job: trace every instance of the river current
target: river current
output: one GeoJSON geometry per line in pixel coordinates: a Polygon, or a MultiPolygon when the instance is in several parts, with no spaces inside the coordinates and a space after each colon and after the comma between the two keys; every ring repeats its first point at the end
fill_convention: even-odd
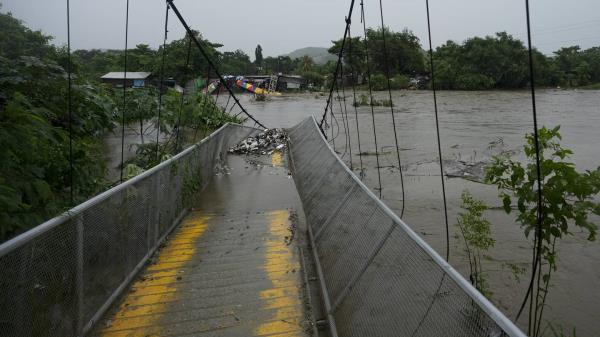
{"type": "MultiPolygon", "coordinates": [[[[438,97],[440,135],[444,164],[451,238],[450,247],[450,263],[464,275],[468,276],[468,265],[464,246],[457,236],[456,220],[460,207],[462,190],[468,189],[475,197],[486,201],[491,208],[485,215],[492,225],[492,233],[496,243],[484,259],[484,265],[492,295],[492,301],[513,320],[527,287],[531,257],[531,241],[526,239],[513,214],[505,215],[496,187],[477,182],[492,155],[510,152],[515,158],[523,159],[522,147],[525,134],[533,131],[531,99],[528,91],[498,91],[464,92],[440,91],[438,97]],[[517,281],[509,265],[523,267],[526,271],[517,281]]],[[[446,248],[444,217],[439,170],[432,92],[426,91],[398,91],[393,93],[396,126],[405,186],[405,207],[403,219],[444,257],[446,248]]],[[[600,242],[588,242],[584,233],[574,230],[574,236],[563,239],[558,245],[558,271],[553,274],[545,319],[569,332],[576,326],[577,336],[599,336],[600,329],[600,242]]],[[[558,90],[542,90],[537,93],[539,126],[552,127],[561,124],[562,144],[575,152],[571,159],[580,171],[600,167],[600,91],[558,90]]],[[[341,116],[343,101],[334,100],[334,111],[338,122],[327,119],[332,128],[336,150],[358,174],[360,167],[356,121],[358,117],[363,167],[366,184],[373,189],[378,188],[375,152],[370,106],[359,107],[356,112],[352,106],[352,92],[346,92],[350,147],[348,147],[341,116]]],[[[248,95],[241,95],[242,104],[268,127],[290,127],[312,114],[319,119],[323,112],[326,96],[305,93],[286,95],[261,102],[255,101],[248,95]]],[[[375,125],[380,156],[383,201],[399,214],[402,208],[402,195],[390,108],[374,107],[375,125]]],[[[377,92],[376,99],[387,99],[387,92],[377,92]]],[[[518,323],[525,330],[526,319],[524,314],[518,323]]],[[[593,217],[597,225],[600,219],[593,217]]]]}

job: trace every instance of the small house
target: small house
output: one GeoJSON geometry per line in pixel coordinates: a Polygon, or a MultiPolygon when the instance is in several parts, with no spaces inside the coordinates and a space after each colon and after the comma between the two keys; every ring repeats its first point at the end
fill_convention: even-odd
{"type": "MultiPolygon", "coordinates": [[[[131,88],[135,88],[144,87],[149,84],[149,78],[151,74],[150,72],[127,72],[125,80],[125,86],[131,88]]],[[[125,72],[109,72],[101,77],[102,82],[118,87],[122,87],[124,82],[125,72]]]]}

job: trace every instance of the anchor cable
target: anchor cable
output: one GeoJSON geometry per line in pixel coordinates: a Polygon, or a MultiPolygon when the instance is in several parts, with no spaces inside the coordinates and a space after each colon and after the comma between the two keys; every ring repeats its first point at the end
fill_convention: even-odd
{"type": "Polygon", "coordinates": [[[241,108],[245,115],[264,129],[266,129],[266,127],[246,110],[226,82],[220,73],[218,69],[212,61],[200,43],[183,17],[173,2],[173,0],[167,0],[167,1],[175,14],[178,18],[185,29],[192,38],[194,43],[197,47],[204,58],[205,58],[209,65],[214,71],[218,77],[221,83],[225,86],[227,90],[234,100],[237,105],[241,108]]]}
{"type": "Polygon", "coordinates": [[[334,74],[333,78],[334,82],[332,82],[327,101],[324,111],[323,115],[319,124],[319,128],[320,128],[323,134],[324,134],[322,127],[326,117],[329,105],[332,103],[334,87],[336,78],[337,79],[340,66],[342,60],[342,56],[348,31],[348,27],[350,23],[354,6],[355,0],[351,0],[351,2],[348,15],[345,20],[346,21],[346,25],[340,49],[338,53],[338,57],[334,74]]]}
{"type": "Polygon", "coordinates": [[[405,209],[405,192],[404,181],[399,145],[393,105],[391,88],[390,75],[389,63],[388,58],[388,52],[386,44],[386,35],[384,22],[382,0],[379,0],[382,35],[383,48],[384,54],[384,63],[386,70],[387,86],[390,104],[390,109],[391,113],[392,123],[394,133],[395,145],[397,157],[400,179],[402,194],[402,206],[400,214],[400,218],[403,218],[404,213],[405,209]]]}
{"type": "Polygon", "coordinates": [[[429,53],[430,63],[431,79],[433,96],[436,130],[438,152],[440,171],[444,211],[445,218],[446,240],[446,261],[449,261],[450,253],[450,242],[449,229],[447,205],[446,193],[444,177],[444,172],[442,155],[439,124],[435,78],[433,56],[433,51],[431,35],[430,10],[429,9],[429,0],[426,0],[427,23],[429,42],[429,53]]]}

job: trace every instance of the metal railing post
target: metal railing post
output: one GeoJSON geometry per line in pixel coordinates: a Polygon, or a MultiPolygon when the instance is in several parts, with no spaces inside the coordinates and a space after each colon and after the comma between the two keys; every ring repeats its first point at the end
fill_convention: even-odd
{"type": "Polygon", "coordinates": [[[84,279],[83,275],[84,271],[84,230],[83,213],[76,216],[76,233],[77,237],[76,262],[76,298],[77,302],[76,307],[77,320],[76,327],[76,332],[78,336],[83,336],[83,330],[85,325],[84,318],[84,307],[85,303],[84,296],[84,279]]]}
{"type": "Polygon", "coordinates": [[[162,172],[160,170],[157,174],[156,181],[156,185],[154,193],[154,200],[156,207],[154,219],[154,243],[155,245],[158,241],[160,236],[159,232],[160,224],[161,207],[160,202],[160,194],[161,176],[162,172]]]}

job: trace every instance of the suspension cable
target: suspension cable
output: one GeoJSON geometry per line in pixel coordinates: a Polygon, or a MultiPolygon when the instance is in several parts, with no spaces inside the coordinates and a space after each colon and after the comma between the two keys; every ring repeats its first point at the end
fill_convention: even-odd
{"type": "Polygon", "coordinates": [[[355,84],[354,80],[355,76],[354,68],[352,60],[352,41],[351,30],[350,32],[351,27],[349,25],[348,29],[349,45],[349,50],[350,68],[352,79],[351,83],[352,83],[353,100],[353,104],[355,112],[355,118],[357,134],[358,149],[359,153],[360,169],[361,175],[360,173],[361,180],[363,177],[363,171],[362,152],[360,138],[360,133],[358,113],[355,84]]]}
{"type": "Polygon", "coordinates": [[[123,183],[124,163],[124,156],[125,122],[126,100],[127,76],[127,63],[128,41],[128,34],[129,12],[129,0],[127,0],[126,3],[125,41],[124,58],[124,64],[123,87],[123,104],[122,115],[121,146],[121,154],[120,177],[120,183],[123,183]]]}
{"type": "MultiPolygon", "coordinates": [[[[184,100],[186,92],[185,83],[184,84],[184,88],[181,97],[178,117],[177,126],[177,132],[175,144],[175,150],[176,154],[178,152],[179,140],[181,125],[181,118],[184,102],[184,100]]],[[[185,35],[188,35],[188,45],[186,59],[185,68],[187,72],[189,70],[189,66],[191,55],[191,39],[188,34],[185,35]]]]}
{"type": "MultiPolygon", "coordinates": [[[[343,64],[344,62],[342,61],[340,69],[341,79],[342,99],[344,104],[344,108],[343,112],[345,115],[345,123],[344,127],[345,131],[346,141],[348,149],[350,161],[350,169],[353,171],[352,151],[350,134],[349,133],[350,130],[349,123],[347,108],[346,96],[345,89],[345,80],[343,64]]],[[[339,88],[338,90],[338,97],[339,95],[339,88]]],[[[341,106],[341,101],[340,104],[341,106]]]]}
{"type": "Polygon", "coordinates": [[[374,140],[376,160],[376,165],[378,177],[379,194],[379,198],[382,199],[382,189],[379,156],[375,118],[373,103],[373,97],[371,79],[371,73],[369,57],[369,46],[367,34],[365,14],[364,11],[364,2],[365,1],[361,0],[360,7],[361,5],[361,21],[363,24],[363,28],[365,48],[365,53],[367,76],[367,80],[370,100],[369,103],[371,111],[372,125],[374,140]]]}
{"type": "Polygon", "coordinates": [[[68,108],[68,114],[69,122],[68,120],[69,136],[69,169],[70,191],[70,202],[72,206],[74,202],[74,173],[73,152],[73,148],[72,109],[72,80],[71,51],[70,24],[70,0],[66,0],[67,20],[67,66],[68,86],[67,90],[68,108]]]}
{"type": "MultiPolygon", "coordinates": [[[[336,82],[336,96],[339,104],[340,110],[340,114],[342,118],[342,123],[344,130],[344,138],[345,136],[344,143],[344,151],[340,157],[343,158],[347,154],[348,150],[348,132],[347,123],[346,118],[347,120],[347,113],[345,117],[344,111],[344,107],[342,105],[342,97],[340,96],[339,87],[336,82]]],[[[342,80],[343,82],[343,78],[342,76],[342,80]]],[[[336,81],[337,83],[337,78],[336,81]]]]}
{"type": "Polygon", "coordinates": [[[406,201],[405,192],[404,181],[399,145],[393,105],[391,88],[390,75],[387,46],[386,45],[386,35],[384,22],[382,0],[379,0],[382,35],[383,48],[384,52],[384,64],[386,69],[387,87],[389,96],[391,116],[392,118],[392,124],[394,133],[395,145],[397,157],[400,179],[402,194],[402,206],[400,214],[400,218],[402,218],[405,210],[405,199],[406,201]]]}
{"type": "Polygon", "coordinates": [[[350,24],[354,6],[355,0],[352,0],[350,6],[348,15],[345,20],[346,21],[346,25],[342,42],[338,55],[338,59],[336,65],[333,78],[334,82],[332,83],[323,115],[319,124],[319,128],[323,131],[322,126],[326,117],[327,111],[333,97],[334,85],[337,78],[341,62],[346,39],[348,31],[348,27],[350,24]]]}
{"type": "Polygon", "coordinates": [[[536,156],[537,192],[537,225],[534,244],[536,248],[533,256],[531,277],[527,292],[522,303],[515,320],[518,320],[523,311],[529,297],[530,303],[528,330],[528,335],[532,333],[531,328],[531,316],[533,301],[533,287],[536,276],[536,271],[538,267],[542,246],[542,239],[541,234],[542,230],[543,214],[542,210],[543,204],[543,193],[542,189],[543,185],[541,173],[540,154],[537,115],[536,97],[535,88],[535,77],[533,59],[533,51],[531,35],[531,22],[530,15],[529,0],[525,0],[528,49],[528,55],[531,99],[533,123],[534,130],[533,134],[534,138],[534,147],[536,156]]]}
{"type": "Polygon", "coordinates": [[[237,97],[229,87],[217,68],[208,55],[204,49],[179,11],[173,2],[173,0],[166,0],[170,5],[176,15],[188,33],[193,39],[194,44],[196,45],[202,55],[207,61],[210,67],[214,70],[220,81],[225,87],[236,103],[241,109],[248,118],[255,122],[261,127],[266,129],[266,127],[247,111],[242,105],[237,97]]]}
{"type": "Polygon", "coordinates": [[[158,104],[158,116],[156,132],[156,159],[158,164],[160,161],[160,145],[159,141],[161,129],[161,119],[162,101],[164,85],[164,74],[166,51],[166,44],[168,36],[168,20],[170,7],[168,3],[166,6],[165,15],[164,34],[163,45],[161,66],[160,75],[159,93],[158,104]]]}
{"type": "MultiPolygon", "coordinates": [[[[335,118],[333,110],[333,106],[332,104],[329,108],[330,112],[330,123],[331,133],[331,137],[330,141],[333,145],[334,152],[336,152],[335,140],[337,137],[337,135],[334,135],[334,131],[333,124],[334,118],[335,118]]],[[[338,125],[338,134],[339,132],[339,123],[338,125]]],[[[336,123],[337,125],[337,119],[335,119],[336,123]]]]}
{"type": "Polygon", "coordinates": [[[230,102],[231,96],[228,96],[228,99],[227,99],[225,107],[222,109],[224,113],[225,111],[226,113],[227,107],[228,107],[230,102]]]}
{"type": "Polygon", "coordinates": [[[442,154],[440,136],[438,113],[434,68],[433,55],[433,51],[431,35],[430,13],[429,6],[429,0],[426,0],[427,23],[429,42],[429,52],[430,64],[431,78],[433,97],[435,118],[437,142],[440,172],[442,191],[445,220],[446,238],[446,261],[449,261],[450,251],[450,244],[449,229],[447,205],[445,185],[444,176],[444,172],[442,154]]]}

